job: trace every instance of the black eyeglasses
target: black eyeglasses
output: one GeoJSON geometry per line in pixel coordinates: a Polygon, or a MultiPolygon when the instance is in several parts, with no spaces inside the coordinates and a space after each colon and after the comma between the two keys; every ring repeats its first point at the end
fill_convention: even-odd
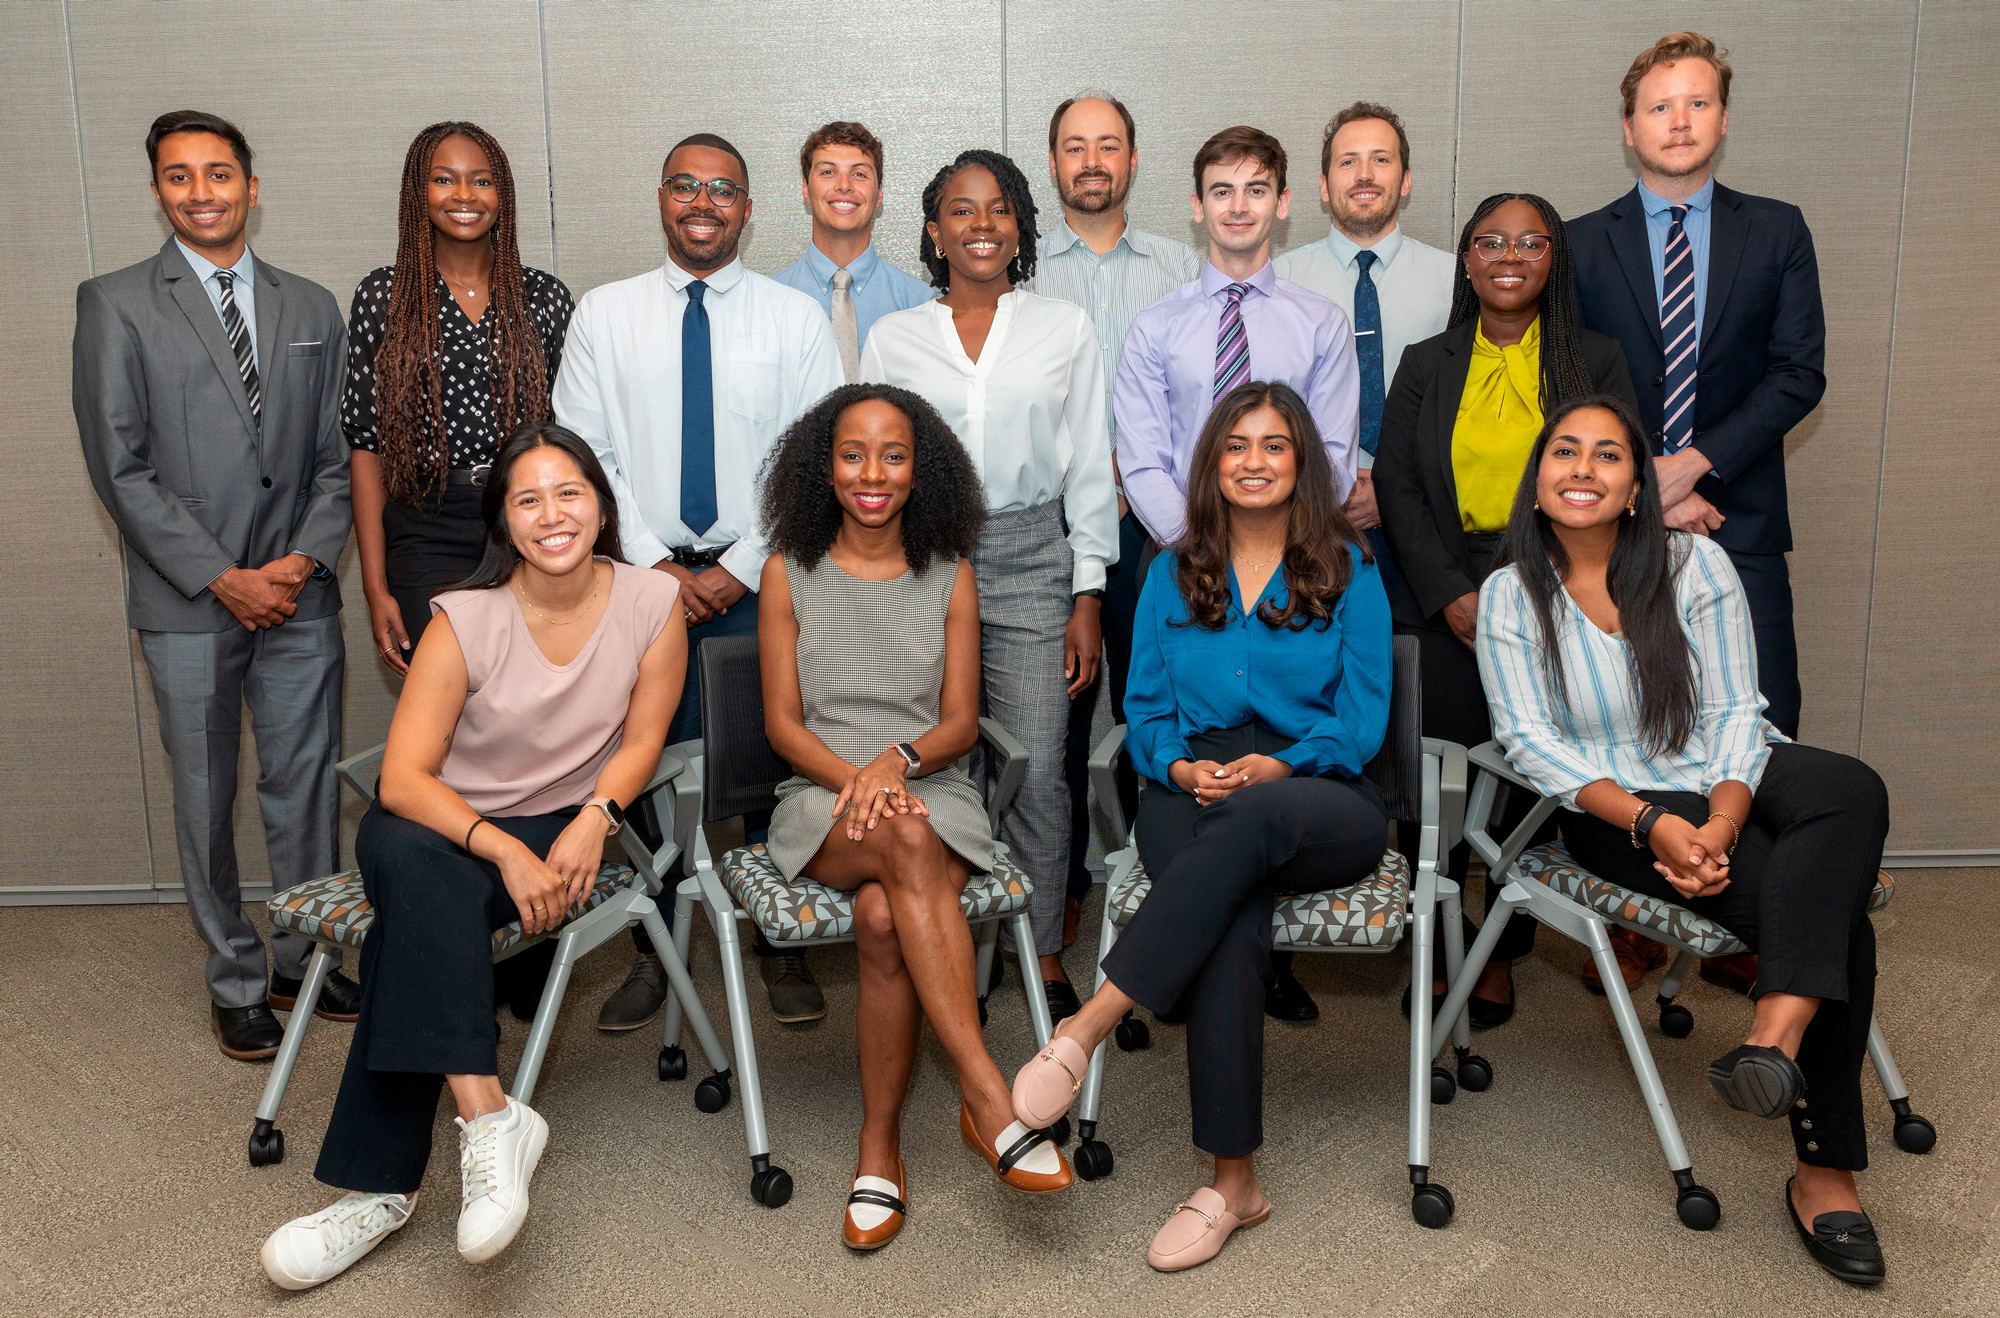
{"type": "Polygon", "coordinates": [[[734,205],[739,196],[747,194],[747,188],[729,179],[713,179],[705,182],[692,175],[678,173],[664,180],[663,185],[674,200],[683,204],[693,203],[705,187],[710,201],[719,208],[727,209],[734,205]]]}
{"type": "Polygon", "coordinates": [[[1472,250],[1488,263],[1502,260],[1511,247],[1521,260],[1532,263],[1541,260],[1550,250],[1552,239],[1546,235],[1530,234],[1511,240],[1498,235],[1478,235],[1469,242],[1472,250]]]}

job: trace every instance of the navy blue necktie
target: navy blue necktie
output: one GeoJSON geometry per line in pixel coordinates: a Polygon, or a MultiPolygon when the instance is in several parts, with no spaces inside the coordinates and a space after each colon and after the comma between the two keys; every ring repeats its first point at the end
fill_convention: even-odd
{"type": "Polygon", "coordinates": [[[1358,272],[1354,295],[1354,328],[1360,380],[1359,443],[1362,450],[1371,455],[1376,454],[1385,402],[1384,353],[1379,295],[1369,270],[1378,258],[1372,250],[1362,250],[1356,253],[1358,272]]]}
{"type": "Polygon", "coordinates": [[[1698,327],[1696,319],[1696,273],[1690,244],[1684,229],[1687,207],[1669,207],[1670,225],[1664,245],[1661,320],[1665,362],[1662,437],[1664,451],[1670,455],[1687,446],[1692,439],[1698,358],[1698,327]]]}
{"type": "Polygon", "coordinates": [[[717,521],[715,465],[713,385],[709,319],[702,301],[708,285],[697,279],[687,286],[688,301],[682,325],[681,493],[681,519],[698,538],[704,535],[717,521]]]}

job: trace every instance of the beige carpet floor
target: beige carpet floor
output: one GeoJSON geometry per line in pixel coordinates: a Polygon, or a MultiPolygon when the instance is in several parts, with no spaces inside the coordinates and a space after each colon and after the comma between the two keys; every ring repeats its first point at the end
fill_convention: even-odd
{"type": "MultiPolygon", "coordinates": [[[[1263,1176],[1277,1212],[1198,1272],[1163,1278],[1144,1266],[1144,1245],[1169,1208],[1202,1180],[1204,1164],[1188,1143],[1182,1032],[1156,1025],[1151,1051],[1110,1056],[1103,1134],[1117,1154],[1115,1175],[1045,1200],[1012,1195],[957,1140],[955,1085],[933,1040],[923,1056],[904,1118],[911,1218],[900,1240],[874,1256],[851,1256],[837,1239],[859,1111],[853,1050],[854,956],[845,947],[814,954],[831,1013],[815,1027],[781,1028],[753,1007],[776,1155],[798,1184],[790,1205],[769,1211],[750,1200],[739,1101],[712,1117],[695,1111],[691,1085],[654,1079],[654,1031],[607,1037],[591,1028],[598,1003],[627,966],[618,942],[587,959],[573,982],[537,1102],[553,1128],[527,1227],[509,1252],[480,1269],[462,1264],[451,1245],[458,1185],[443,1111],[427,1189],[410,1224],[342,1279],[298,1296],[268,1286],[255,1253],[270,1228],[331,1198],[310,1176],[350,1028],[316,1021],[281,1120],[289,1150],[282,1166],[252,1170],[243,1148],[266,1069],[221,1058],[209,1033],[198,943],[178,907],[0,908],[0,1312],[13,1315],[134,1314],[592,1315],[1162,1315],[1977,1314],[2000,1313],[2000,1187],[1991,1132],[2000,1122],[1992,1023],[2000,1009],[1992,947],[2000,940],[1993,871],[1903,871],[1896,904],[1881,916],[1881,1020],[1940,1143],[1928,1158],[1897,1151],[1871,1074],[1873,1167],[1862,1186],[1891,1260],[1888,1285],[1865,1294],[1822,1276],[1803,1255],[1779,1199],[1790,1156],[1785,1128],[1728,1110],[1708,1090],[1702,1065],[1740,1040],[1748,1005],[1698,981],[1686,993],[1697,1028],[1678,1042],[1648,1028],[1699,1177],[1721,1197],[1723,1222],[1707,1235],[1678,1226],[1668,1177],[1603,1003],[1577,986],[1581,951],[1548,931],[1517,975],[1521,1009],[1513,1023],[1477,1039],[1499,1074],[1494,1088],[1434,1110],[1435,1175],[1457,1195],[1458,1218],[1442,1232],[1414,1226],[1406,1206],[1402,957],[1300,958],[1301,975],[1324,1011],[1316,1027],[1269,1029],[1263,1176]]],[[[987,1037],[1008,1074],[1030,1053],[1025,1012],[1011,966],[987,1037]]],[[[714,1016],[725,1016],[713,940],[697,935],[695,978],[714,1016]]],[[[526,1027],[505,1020],[502,1067],[512,1070],[526,1027]]],[[[1080,977],[1091,959],[1081,943],[1068,958],[1080,977]]]]}

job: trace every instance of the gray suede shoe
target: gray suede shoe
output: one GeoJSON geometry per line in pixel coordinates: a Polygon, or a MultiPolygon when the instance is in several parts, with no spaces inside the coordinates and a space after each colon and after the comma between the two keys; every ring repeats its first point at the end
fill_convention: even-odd
{"type": "Polygon", "coordinates": [[[826,1013],[823,993],[808,969],[804,955],[797,952],[775,955],[759,955],[761,977],[766,985],[773,1015],[781,1023],[803,1023],[820,1020],[826,1013]]]}
{"type": "Polygon", "coordinates": [[[665,1000],[667,988],[662,964],[657,954],[648,952],[638,955],[626,980],[606,1001],[600,1011],[598,1029],[609,1032],[627,1031],[643,1027],[657,1018],[665,1000]]]}

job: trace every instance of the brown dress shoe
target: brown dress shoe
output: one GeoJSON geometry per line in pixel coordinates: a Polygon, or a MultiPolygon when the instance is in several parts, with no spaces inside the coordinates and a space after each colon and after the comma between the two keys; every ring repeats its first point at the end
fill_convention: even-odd
{"type": "MultiPolygon", "coordinates": [[[[1610,929],[1610,938],[1627,991],[1635,989],[1648,971],[1666,964],[1672,957],[1671,949],[1651,939],[1619,926],[1610,929]]],[[[1594,958],[1586,966],[1581,977],[1586,990],[1601,995],[1604,989],[1594,958]]]]}
{"type": "Polygon", "coordinates": [[[1725,957],[1705,958],[1701,961],[1700,977],[1707,982],[1740,994],[1748,995],[1757,979],[1758,959],[1754,952],[1725,957]]]}

